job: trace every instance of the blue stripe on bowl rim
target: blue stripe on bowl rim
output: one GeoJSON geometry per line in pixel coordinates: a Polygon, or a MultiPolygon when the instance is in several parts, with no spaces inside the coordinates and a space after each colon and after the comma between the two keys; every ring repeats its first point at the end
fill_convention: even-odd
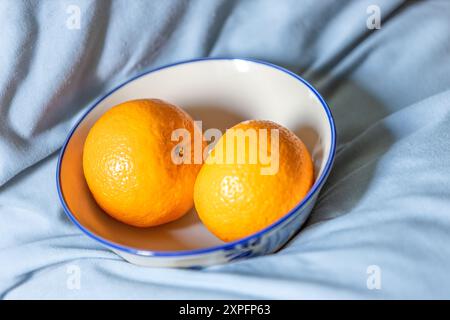
{"type": "Polygon", "coordinates": [[[151,69],[143,72],[122,83],[111,90],[106,94],[97,99],[80,118],[72,128],[62,146],[58,159],[56,171],[56,181],[59,199],[67,216],[78,228],[91,238],[110,248],[141,256],[162,257],[183,257],[200,255],[222,250],[227,251],[232,250],[243,244],[261,237],[265,234],[273,230],[295,214],[299,210],[312,198],[324,183],[329,174],[334,161],[336,146],[336,130],[334,120],[329,107],[325,101],[315,88],[305,80],[296,74],[286,69],[275,64],[253,58],[227,57],[205,57],[181,61],[151,69]],[[250,62],[262,65],[278,70],[291,76],[305,85],[313,92],[320,102],[327,115],[331,131],[331,141],[329,157],[322,173],[304,198],[297,205],[281,218],[272,224],[260,231],[242,239],[221,245],[200,249],[176,251],[153,251],[129,247],[112,242],[95,234],[79,223],[66,204],[62,191],[60,177],[62,160],[68,144],[73,134],[85,117],[102,101],[107,97],[127,84],[141,77],[154,72],[179,65],[193,63],[209,61],[216,61],[214,60],[229,61],[235,61],[237,60],[250,62]]]}

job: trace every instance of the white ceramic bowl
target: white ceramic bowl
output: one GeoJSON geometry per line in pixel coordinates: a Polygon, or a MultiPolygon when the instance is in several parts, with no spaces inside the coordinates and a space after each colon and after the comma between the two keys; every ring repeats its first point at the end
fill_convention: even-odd
{"type": "Polygon", "coordinates": [[[68,216],[85,234],[109,248],[130,262],[143,266],[198,267],[226,262],[274,252],[283,246],[299,229],[308,216],[331,169],[335,153],[336,137],[334,122],[327,104],[313,87],[297,75],[276,65],[251,59],[217,58],[205,58],[177,63],[150,71],[131,79],[108,93],[91,106],[70,132],[61,150],[57,167],[57,187],[62,205],[68,216]],[[104,112],[113,106],[128,100],[141,98],[159,98],[180,106],[192,115],[194,119],[203,121],[203,129],[211,127],[223,130],[241,121],[249,119],[262,119],[275,121],[292,130],[305,142],[313,158],[315,169],[315,183],[305,198],[278,221],[257,233],[235,242],[224,243],[209,232],[198,219],[194,209],[180,220],[161,226],[149,228],[136,228],[117,221],[102,211],[93,199],[85,181],[82,168],[82,152],[85,139],[91,127],[104,112]]]}

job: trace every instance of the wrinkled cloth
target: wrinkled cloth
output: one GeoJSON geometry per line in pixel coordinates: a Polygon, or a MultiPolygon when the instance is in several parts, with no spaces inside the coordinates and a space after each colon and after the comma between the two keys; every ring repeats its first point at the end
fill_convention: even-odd
{"type": "Polygon", "coordinates": [[[223,299],[268,298],[281,299],[450,298],[450,86],[450,2],[445,0],[415,1],[380,0],[360,1],[309,0],[257,1],[83,1],[32,1],[0,0],[0,297],[4,299],[81,299],[167,299],[223,299]],[[57,154],[71,127],[91,103],[117,85],[142,71],[173,62],[206,56],[224,56],[257,58],[284,66],[308,80],[322,93],[332,110],[338,130],[338,148],[334,168],[306,225],[287,246],[275,254],[200,270],[187,270],[139,267],[128,263],[86,236],[66,218],[58,199],[55,181],[57,154]],[[366,25],[372,14],[369,5],[379,6],[381,14],[381,28],[371,30],[366,25]],[[69,285],[74,269],[80,274],[78,286],[69,285]],[[78,29],[76,17],[78,9],[80,20],[78,29]]]}

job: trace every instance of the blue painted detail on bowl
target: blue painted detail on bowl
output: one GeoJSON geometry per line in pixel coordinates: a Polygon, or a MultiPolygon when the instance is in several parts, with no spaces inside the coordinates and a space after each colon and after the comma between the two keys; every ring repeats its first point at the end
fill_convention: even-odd
{"type": "Polygon", "coordinates": [[[308,216],[308,215],[302,213],[309,212],[315,201],[316,194],[304,207],[300,208],[292,215],[290,219],[285,220],[280,226],[280,227],[272,231],[272,233],[267,233],[258,238],[253,241],[241,246],[236,246],[233,251],[226,253],[226,258],[230,261],[234,261],[256,256],[268,254],[276,251],[285,245],[297,232],[308,216]]]}
{"type": "Polygon", "coordinates": [[[336,131],[334,121],[330,110],[325,101],[313,86],[296,74],[272,63],[250,58],[215,57],[217,58],[200,58],[178,62],[144,72],[119,85],[93,103],[77,122],[68,135],[60,151],[56,171],[56,181],[59,198],[66,214],[73,223],[88,236],[98,241],[109,248],[140,256],[157,257],[189,257],[213,253],[222,252],[228,261],[231,261],[274,252],[287,242],[298,230],[306,219],[309,207],[313,205],[314,201],[330,172],[334,159],[336,147],[336,131]],[[329,157],[322,173],[304,199],[289,212],[277,221],[259,232],[239,240],[221,245],[203,249],[188,250],[171,252],[142,250],[117,244],[101,237],[93,233],[78,222],[66,203],[61,188],[60,176],[62,159],[68,144],[73,134],[85,117],[104,99],[125,85],[147,74],[182,64],[195,63],[216,60],[241,60],[263,65],[276,69],[291,76],[305,85],[312,91],[319,100],[327,115],[331,131],[331,148],[329,157]]]}

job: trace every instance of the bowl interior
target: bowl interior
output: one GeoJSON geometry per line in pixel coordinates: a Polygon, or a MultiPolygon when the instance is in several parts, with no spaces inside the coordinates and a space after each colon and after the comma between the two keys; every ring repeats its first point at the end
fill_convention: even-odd
{"type": "Polygon", "coordinates": [[[115,220],[100,209],[91,195],[84,178],[82,167],[82,152],[85,139],[91,127],[104,112],[113,106],[128,100],[143,98],[159,98],[177,105],[189,112],[195,120],[203,120],[203,130],[210,128],[226,129],[241,121],[249,119],[258,119],[271,120],[281,124],[295,132],[306,144],[313,158],[316,178],[322,174],[331,150],[331,130],[330,121],[319,99],[309,87],[288,73],[268,65],[251,61],[236,59],[225,59],[221,60],[203,60],[175,65],[157,70],[138,77],[122,86],[105,97],[81,120],[69,139],[61,159],[59,179],[63,200],[77,222],[90,232],[113,243],[142,250],[161,251],[173,251],[199,249],[224,244],[208,231],[198,219],[194,209],[180,220],[161,226],[141,229],[129,226],[115,220]]]}

